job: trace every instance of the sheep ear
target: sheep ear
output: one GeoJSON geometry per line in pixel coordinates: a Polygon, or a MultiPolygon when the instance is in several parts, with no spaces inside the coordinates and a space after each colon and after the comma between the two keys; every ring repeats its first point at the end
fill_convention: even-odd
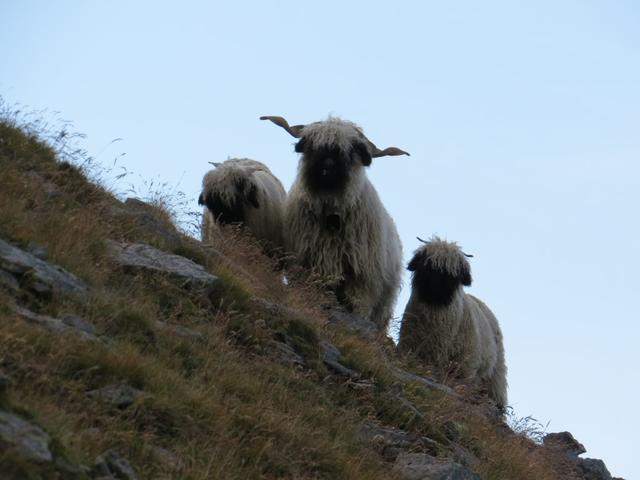
{"type": "Polygon", "coordinates": [[[470,272],[467,270],[463,271],[459,277],[460,283],[464,286],[470,286],[472,282],[472,278],[470,272]]]}
{"type": "Polygon", "coordinates": [[[304,138],[300,140],[295,144],[295,152],[300,153],[304,153],[306,145],[306,141],[304,138]]]}
{"type": "Polygon", "coordinates": [[[247,200],[255,209],[259,208],[259,204],[257,196],[257,189],[255,185],[252,185],[247,195],[247,200]]]}
{"type": "Polygon", "coordinates": [[[285,130],[295,138],[300,138],[303,128],[304,130],[305,125],[298,125],[290,126],[286,120],[282,117],[278,116],[261,116],[259,120],[268,120],[279,126],[285,130]]]}
{"type": "Polygon", "coordinates": [[[203,194],[201,193],[198,198],[198,203],[201,207],[202,206],[205,204],[203,194]]]}
{"type": "Polygon", "coordinates": [[[366,145],[362,144],[358,144],[355,148],[356,152],[359,156],[361,161],[364,166],[370,166],[372,162],[372,157],[366,145]]]}
{"type": "Polygon", "coordinates": [[[412,272],[417,270],[423,262],[421,261],[423,260],[421,255],[418,254],[417,253],[409,263],[407,267],[407,270],[412,271],[412,272]]]}

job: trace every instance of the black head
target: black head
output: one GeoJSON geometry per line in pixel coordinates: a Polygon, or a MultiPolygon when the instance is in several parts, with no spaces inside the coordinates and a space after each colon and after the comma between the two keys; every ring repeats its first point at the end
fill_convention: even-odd
{"type": "Polygon", "coordinates": [[[198,201],[199,205],[205,205],[219,223],[224,224],[240,223],[244,222],[246,214],[246,209],[251,207],[255,208],[259,208],[256,186],[251,184],[244,179],[240,178],[235,180],[235,194],[229,199],[225,199],[218,191],[210,191],[205,196],[204,192],[200,194],[198,201]]]}
{"type": "Polygon", "coordinates": [[[412,285],[413,291],[417,292],[420,301],[437,306],[445,306],[450,304],[457,289],[461,286],[470,286],[472,281],[470,272],[468,268],[462,268],[455,274],[441,267],[437,266],[428,258],[426,252],[420,251],[414,255],[408,266],[408,270],[413,272],[412,285]]]}
{"type": "Polygon", "coordinates": [[[362,142],[355,142],[348,152],[336,146],[324,146],[317,148],[311,148],[308,141],[303,137],[295,146],[295,151],[303,154],[302,161],[304,180],[310,190],[318,192],[334,193],[343,191],[348,184],[354,168],[370,165],[372,160],[368,147],[362,142]]]}

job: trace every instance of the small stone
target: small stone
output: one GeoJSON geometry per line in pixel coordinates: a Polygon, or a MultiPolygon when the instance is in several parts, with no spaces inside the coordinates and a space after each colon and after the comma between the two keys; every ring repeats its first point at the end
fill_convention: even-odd
{"type": "Polygon", "coordinates": [[[93,479],[102,477],[111,478],[118,480],[138,480],[134,470],[126,459],[113,450],[110,450],[97,457],[92,472],[93,479]]]}
{"type": "Polygon", "coordinates": [[[27,251],[37,258],[41,260],[46,261],[48,257],[48,253],[46,249],[35,242],[29,241],[26,247],[26,251],[27,251]]]}
{"type": "Polygon", "coordinates": [[[57,334],[70,334],[75,335],[84,340],[97,341],[101,340],[90,331],[94,328],[78,317],[70,319],[68,317],[66,322],[61,319],[56,318],[45,315],[38,314],[20,306],[17,306],[13,308],[19,316],[33,324],[37,325],[57,334]]]}
{"type": "Polygon", "coordinates": [[[408,480],[481,480],[481,477],[462,466],[456,463],[443,461],[425,453],[401,453],[396,460],[394,464],[393,470],[408,480]]]}
{"type": "Polygon", "coordinates": [[[173,334],[182,338],[194,341],[201,342],[205,342],[205,336],[201,333],[184,326],[178,325],[172,325],[162,321],[156,320],[155,323],[156,328],[173,334]]]}
{"type": "Polygon", "coordinates": [[[0,410],[0,451],[7,449],[14,451],[23,458],[40,462],[51,462],[53,458],[51,451],[49,449],[49,435],[36,425],[17,416],[11,413],[0,410]]]}
{"type": "Polygon", "coordinates": [[[4,286],[7,289],[13,293],[18,292],[20,288],[18,280],[12,275],[4,270],[0,270],[0,286],[4,286]]]}
{"type": "Polygon", "coordinates": [[[87,333],[88,335],[95,336],[96,332],[95,326],[87,322],[80,317],[76,315],[70,314],[63,314],[60,318],[64,324],[74,329],[87,333]]]}
{"type": "Polygon", "coordinates": [[[333,309],[329,315],[329,323],[337,326],[346,328],[363,336],[369,338],[376,336],[378,333],[378,329],[374,323],[359,316],[345,311],[341,309],[333,309]]]}
{"type": "Polygon", "coordinates": [[[392,427],[382,426],[372,422],[366,422],[360,428],[358,432],[358,436],[360,440],[373,446],[380,451],[385,460],[392,462],[396,459],[399,454],[412,449],[416,449],[425,450],[436,455],[443,448],[434,441],[426,437],[392,427]]]}
{"type": "Polygon", "coordinates": [[[321,357],[324,364],[337,373],[344,376],[354,379],[360,378],[360,374],[353,370],[345,366],[340,362],[341,354],[337,347],[329,342],[325,341],[320,342],[321,352],[321,357]]]}
{"type": "Polygon", "coordinates": [[[271,344],[275,348],[283,362],[288,363],[295,365],[304,366],[305,364],[303,357],[296,353],[292,347],[286,343],[274,340],[273,340],[271,344]]]}
{"type": "Polygon", "coordinates": [[[406,371],[392,365],[390,365],[391,372],[397,380],[408,382],[416,382],[428,388],[440,391],[448,395],[456,398],[460,398],[460,395],[451,388],[443,384],[437,382],[433,379],[406,371]]]}
{"type": "Polygon", "coordinates": [[[142,392],[126,384],[113,384],[102,388],[90,391],[85,394],[91,398],[98,399],[110,404],[120,409],[124,409],[133,404],[136,399],[140,396],[142,392]]]}

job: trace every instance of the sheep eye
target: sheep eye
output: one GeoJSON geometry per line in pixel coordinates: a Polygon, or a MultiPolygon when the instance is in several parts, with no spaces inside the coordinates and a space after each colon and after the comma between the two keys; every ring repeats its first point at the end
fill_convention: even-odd
{"type": "Polygon", "coordinates": [[[306,143],[305,139],[301,139],[301,140],[297,142],[294,149],[295,149],[295,152],[299,153],[303,153],[305,149],[306,143]]]}

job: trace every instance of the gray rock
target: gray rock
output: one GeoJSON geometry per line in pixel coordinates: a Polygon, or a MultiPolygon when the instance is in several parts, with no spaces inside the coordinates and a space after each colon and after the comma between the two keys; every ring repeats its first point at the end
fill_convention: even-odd
{"type": "Polygon", "coordinates": [[[110,450],[97,457],[96,461],[92,470],[92,476],[94,479],[102,477],[111,478],[118,480],[138,480],[134,470],[126,459],[113,450],[110,450]]]}
{"type": "Polygon", "coordinates": [[[586,452],[585,447],[573,437],[572,433],[564,431],[566,432],[550,433],[543,438],[543,445],[556,449],[559,449],[571,457],[576,457],[581,454],[586,452]]]}
{"type": "Polygon", "coordinates": [[[408,480],[481,480],[480,476],[472,472],[459,464],[440,460],[430,455],[423,453],[401,453],[396,460],[394,465],[393,470],[408,480]]]}
{"type": "Polygon", "coordinates": [[[459,394],[449,387],[445,385],[441,384],[430,378],[412,373],[399,368],[393,365],[390,365],[390,369],[393,376],[398,380],[408,382],[415,382],[432,389],[438,390],[456,398],[461,398],[459,394]]]}
{"type": "Polygon", "coordinates": [[[295,349],[287,343],[275,340],[274,339],[271,343],[277,352],[281,360],[286,363],[299,366],[305,366],[304,358],[295,352],[295,349]]]}
{"type": "Polygon", "coordinates": [[[602,460],[587,458],[577,458],[576,464],[577,468],[580,473],[583,480],[612,480],[612,477],[610,473],[602,460]]]}
{"type": "Polygon", "coordinates": [[[133,404],[136,399],[140,396],[142,392],[126,384],[112,384],[105,387],[87,392],[87,396],[106,402],[120,409],[124,409],[133,404]]]}
{"type": "Polygon", "coordinates": [[[108,246],[111,255],[115,262],[124,269],[130,271],[145,271],[169,275],[180,280],[183,287],[196,290],[201,290],[208,294],[217,288],[220,284],[220,280],[215,276],[209,273],[200,265],[184,257],[162,251],[142,243],[129,243],[119,242],[108,240],[108,246]]]}
{"type": "Polygon", "coordinates": [[[449,451],[448,457],[449,456],[456,462],[461,464],[466,467],[471,468],[476,468],[480,463],[480,459],[474,454],[471,451],[457,443],[453,442],[447,447],[449,451]]]}
{"type": "Polygon", "coordinates": [[[361,374],[345,366],[340,362],[341,354],[337,347],[329,342],[325,341],[321,341],[320,345],[321,349],[321,357],[324,364],[332,370],[340,375],[348,377],[352,379],[359,379],[361,374]]]}
{"type": "Polygon", "coordinates": [[[152,445],[144,445],[144,452],[152,457],[155,462],[164,470],[175,471],[179,471],[185,469],[185,463],[179,456],[164,448],[152,445]]]}
{"type": "Polygon", "coordinates": [[[426,437],[402,430],[386,426],[382,426],[372,422],[366,422],[360,428],[358,432],[358,438],[365,443],[371,445],[381,452],[382,456],[388,461],[394,461],[400,453],[405,453],[409,450],[414,450],[427,451],[435,455],[443,448],[436,442],[426,437]]]}
{"type": "Polygon", "coordinates": [[[304,318],[304,315],[300,312],[294,309],[284,305],[276,303],[270,301],[260,297],[255,296],[250,300],[255,306],[263,310],[267,314],[274,317],[279,318],[285,317],[288,318],[304,318]]]}
{"type": "Polygon", "coordinates": [[[329,315],[329,323],[339,327],[343,327],[359,334],[364,337],[370,338],[375,336],[379,333],[376,325],[372,322],[354,314],[346,312],[341,309],[333,309],[329,315]]]}
{"type": "Polygon", "coordinates": [[[84,340],[97,341],[101,340],[91,332],[95,330],[88,323],[78,317],[72,316],[71,321],[67,315],[66,321],[45,315],[38,314],[20,306],[13,307],[19,316],[31,323],[39,326],[57,334],[70,334],[75,335],[84,340]]]}
{"type": "Polygon", "coordinates": [[[83,298],[87,296],[88,288],[84,282],[74,275],[59,267],[44,261],[31,254],[0,239],[0,270],[12,275],[23,286],[38,294],[48,295],[52,293],[73,294],[83,298]]]}
{"type": "Polygon", "coordinates": [[[72,314],[63,314],[60,319],[64,324],[73,329],[84,332],[92,337],[96,337],[96,331],[95,326],[76,315],[72,314]]]}
{"type": "Polygon", "coordinates": [[[28,252],[37,258],[41,260],[46,261],[48,257],[48,253],[46,249],[40,245],[35,242],[29,241],[26,247],[26,251],[28,252]]]}
{"type": "Polygon", "coordinates": [[[200,342],[205,342],[205,336],[201,333],[184,326],[177,325],[173,325],[157,320],[155,323],[156,328],[185,339],[200,342]]]}
{"type": "Polygon", "coordinates": [[[4,270],[0,270],[0,286],[4,286],[8,290],[14,293],[18,292],[20,288],[18,280],[12,275],[4,270]]]}
{"type": "Polygon", "coordinates": [[[0,451],[7,449],[13,451],[25,459],[41,462],[50,462],[54,459],[49,448],[50,439],[48,434],[39,427],[11,413],[0,410],[0,451]]]}

